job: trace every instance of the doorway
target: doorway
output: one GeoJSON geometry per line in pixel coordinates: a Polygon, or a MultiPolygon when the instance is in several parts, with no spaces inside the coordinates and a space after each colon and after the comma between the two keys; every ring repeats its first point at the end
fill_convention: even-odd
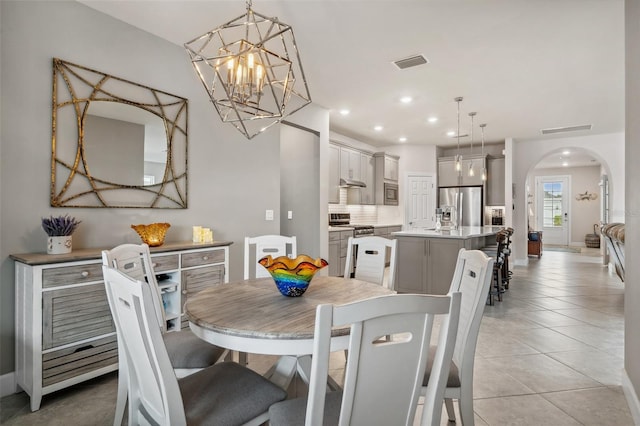
{"type": "Polygon", "coordinates": [[[435,228],[435,217],[436,195],[434,185],[434,176],[428,174],[408,173],[406,183],[405,214],[405,228],[410,229],[435,228]]]}
{"type": "Polygon", "coordinates": [[[571,176],[538,176],[536,179],[536,195],[537,229],[542,229],[544,237],[544,242],[548,244],[561,245],[569,245],[570,237],[570,204],[569,200],[571,176]]]}

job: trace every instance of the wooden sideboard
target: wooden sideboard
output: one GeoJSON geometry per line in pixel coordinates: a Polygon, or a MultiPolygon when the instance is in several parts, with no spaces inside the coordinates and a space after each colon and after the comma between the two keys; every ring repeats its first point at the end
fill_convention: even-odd
{"type": "MultiPolygon", "coordinates": [[[[16,311],[16,384],[30,396],[32,412],[39,409],[42,396],[112,371],[117,370],[117,339],[105,292],[102,271],[101,249],[84,249],[61,255],[50,255],[39,253],[9,255],[15,261],[16,311]]],[[[182,311],[186,299],[208,286],[228,282],[229,256],[229,242],[198,243],[169,243],[150,249],[155,273],[163,279],[159,281],[167,318],[167,330],[177,330],[189,326],[182,311]]]]}

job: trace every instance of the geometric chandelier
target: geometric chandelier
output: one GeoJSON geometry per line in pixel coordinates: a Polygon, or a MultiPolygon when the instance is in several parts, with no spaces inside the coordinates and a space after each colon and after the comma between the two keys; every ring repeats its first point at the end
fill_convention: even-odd
{"type": "Polygon", "coordinates": [[[191,58],[192,64],[223,122],[230,122],[249,139],[262,132],[310,103],[311,99],[301,63],[292,28],[275,18],[270,18],[254,12],[251,8],[252,2],[248,0],[246,5],[247,13],[184,44],[191,58]]]}

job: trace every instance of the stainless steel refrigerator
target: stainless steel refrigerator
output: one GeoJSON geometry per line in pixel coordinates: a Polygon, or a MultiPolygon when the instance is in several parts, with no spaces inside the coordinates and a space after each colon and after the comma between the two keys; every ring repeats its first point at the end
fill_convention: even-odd
{"type": "Polygon", "coordinates": [[[483,186],[468,186],[466,187],[443,187],[439,188],[439,207],[448,206],[454,207],[457,213],[459,226],[483,226],[483,186]]]}

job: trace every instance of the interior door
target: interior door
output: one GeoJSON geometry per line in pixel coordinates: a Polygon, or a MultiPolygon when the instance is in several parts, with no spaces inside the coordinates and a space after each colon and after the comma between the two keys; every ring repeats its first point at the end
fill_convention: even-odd
{"type": "Polygon", "coordinates": [[[569,208],[570,180],[570,176],[538,176],[536,179],[537,195],[536,199],[537,211],[537,229],[543,231],[544,239],[544,243],[548,244],[565,245],[569,245],[570,229],[570,213],[569,208]]]}
{"type": "Polygon", "coordinates": [[[436,202],[435,198],[434,179],[433,175],[415,174],[410,174],[407,176],[405,204],[405,225],[408,229],[425,228],[431,228],[435,227],[435,210],[436,202]]]}

